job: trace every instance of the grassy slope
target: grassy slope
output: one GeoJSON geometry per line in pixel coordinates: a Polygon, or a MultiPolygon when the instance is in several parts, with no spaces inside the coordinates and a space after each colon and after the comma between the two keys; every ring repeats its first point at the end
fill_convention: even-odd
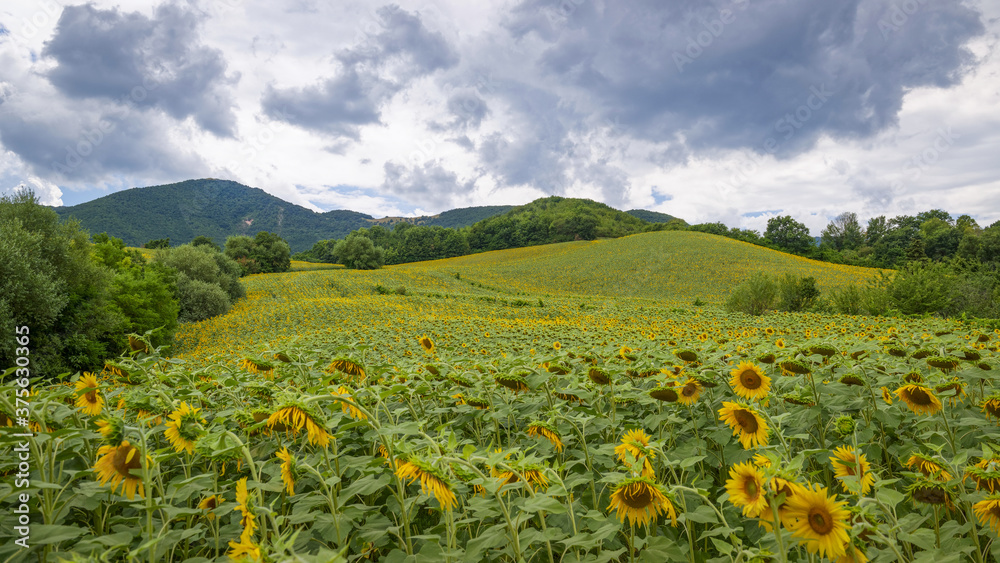
{"type": "Polygon", "coordinates": [[[815,276],[822,291],[863,282],[876,274],[876,270],[818,262],[723,237],[695,232],[668,231],[638,234],[618,239],[564,243],[493,252],[395,267],[414,271],[459,273],[466,279],[528,293],[621,296],[688,301],[699,297],[709,301],[722,302],[734,286],[759,269],[775,276],[789,272],[798,276],[815,276]]]}

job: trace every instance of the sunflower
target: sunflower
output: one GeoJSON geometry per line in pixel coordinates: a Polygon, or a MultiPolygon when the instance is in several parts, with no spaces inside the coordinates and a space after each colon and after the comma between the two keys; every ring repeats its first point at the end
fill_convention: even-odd
{"type": "Polygon", "coordinates": [[[212,495],[202,499],[198,504],[198,508],[209,512],[204,516],[209,520],[214,520],[216,516],[212,511],[220,506],[224,502],[223,498],[217,495],[212,495]]]}
{"type": "Polygon", "coordinates": [[[245,544],[251,544],[253,535],[257,527],[255,520],[256,518],[253,507],[249,503],[250,498],[247,483],[247,478],[243,477],[237,482],[236,499],[237,505],[236,510],[241,513],[241,524],[243,531],[240,537],[240,543],[245,544]]]}
{"type": "Polygon", "coordinates": [[[982,525],[992,528],[996,533],[1000,534],[1000,495],[994,494],[981,501],[977,502],[973,505],[973,509],[979,520],[982,525]]]}
{"type": "Polygon", "coordinates": [[[593,383],[600,385],[607,385],[612,381],[608,373],[600,368],[595,367],[591,367],[588,371],[588,377],[593,383]]]}
{"type": "Polygon", "coordinates": [[[397,466],[395,473],[400,479],[410,479],[411,483],[417,480],[421,482],[421,491],[432,496],[437,499],[443,509],[450,512],[457,503],[456,498],[447,480],[441,472],[425,461],[413,456],[408,461],[402,463],[397,466]]]}
{"type": "Polygon", "coordinates": [[[553,343],[553,348],[556,350],[560,350],[562,347],[561,343],[557,341],[553,343]]]}
{"type": "Polygon", "coordinates": [[[730,374],[731,375],[730,384],[735,392],[741,397],[751,400],[759,400],[767,396],[770,388],[771,382],[770,378],[761,371],[759,367],[749,362],[741,362],[738,367],[732,370],[730,374]]]}
{"type": "Polygon", "coordinates": [[[723,402],[723,406],[719,411],[720,419],[732,428],[734,436],[738,436],[741,444],[746,449],[768,444],[768,427],[762,417],[752,408],[733,402],[723,402]]]}
{"type": "Polygon", "coordinates": [[[628,519],[631,525],[639,524],[647,525],[661,514],[667,515],[671,520],[671,525],[676,527],[676,510],[670,500],[657,484],[650,479],[643,477],[625,479],[617,485],[611,496],[611,502],[607,509],[615,509],[619,520],[623,523],[628,519]]]}
{"type": "Polygon", "coordinates": [[[788,517],[788,501],[802,489],[801,485],[782,477],[773,477],[766,483],[769,494],[765,506],[758,516],[761,525],[769,532],[773,530],[773,523],[774,513],[771,503],[781,499],[777,506],[777,510],[779,522],[783,523],[786,527],[790,525],[788,522],[793,522],[788,517]]]}
{"type": "Polygon", "coordinates": [[[322,426],[322,422],[311,413],[297,405],[289,405],[281,408],[270,415],[267,421],[267,426],[273,429],[275,425],[282,424],[286,431],[296,435],[305,427],[309,443],[313,443],[325,448],[328,444],[330,437],[322,426]]]}
{"type": "Polygon", "coordinates": [[[101,456],[95,464],[94,468],[102,485],[107,484],[110,480],[112,493],[121,485],[122,487],[122,494],[132,501],[137,491],[140,496],[144,496],[144,489],[142,480],[140,476],[133,474],[133,471],[142,469],[141,454],[138,449],[130,444],[127,440],[123,440],[118,446],[104,445],[98,449],[97,455],[101,456]]]}
{"type": "Polygon", "coordinates": [[[992,394],[986,397],[985,397],[981,406],[982,411],[986,414],[988,421],[992,417],[996,417],[1000,420],[1000,395],[996,394],[992,394]]]}
{"type": "Polygon", "coordinates": [[[907,467],[915,470],[921,473],[926,477],[936,478],[941,480],[948,481],[952,479],[952,475],[945,470],[939,463],[923,453],[913,453],[906,463],[907,467]]]}
{"type": "Polygon", "coordinates": [[[856,478],[861,488],[861,494],[868,494],[875,480],[874,476],[871,472],[870,465],[864,454],[858,453],[851,446],[840,446],[833,451],[834,456],[829,458],[832,464],[836,478],[842,479],[841,486],[848,492],[855,492],[855,485],[842,480],[846,478],[856,478]]]}
{"type": "Polygon", "coordinates": [[[232,561],[243,561],[245,560],[260,561],[261,557],[260,547],[252,542],[239,542],[229,541],[228,543],[230,550],[227,555],[232,561]]]}
{"type": "Polygon", "coordinates": [[[654,474],[653,468],[649,460],[655,458],[655,450],[648,447],[650,438],[642,429],[635,429],[626,432],[619,445],[615,447],[615,453],[621,462],[628,465],[630,457],[642,465],[641,473],[642,477],[653,478],[654,474]]]}
{"type": "Polygon", "coordinates": [[[933,505],[945,505],[950,508],[952,504],[951,494],[943,483],[922,478],[907,488],[907,491],[913,500],[921,503],[933,505]]]}
{"type": "Polygon", "coordinates": [[[751,461],[740,464],[736,464],[731,467],[729,473],[730,477],[726,482],[725,487],[729,495],[730,502],[737,507],[742,508],[744,516],[754,518],[759,517],[762,511],[768,506],[764,490],[764,475],[751,461]]]}
{"type": "Polygon", "coordinates": [[[672,386],[672,382],[669,386],[652,388],[648,393],[650,397],[659,401],[668,402],[677,402],[679,398],[677,391],[671,388],[672,386]]]}
{"type": "Polygon", "coordinates": [[[98,427],[98,431],[102,436],[103,443],[110,445],[119,444],[124,440],[124,421],[118,417],[111,418],[107,416],[96,421],[98,427]]]}
{"type": "Polygon", "coordinates": [[[774,343],[776,347],[780,349],[784,349],[786,347],[786,343],[784,339],[778,338],[774,343]]]}
{"type": "Polygon", "coordinates": [[[79,395],[75,403],[82,411],[85,415],[94,416],[99,415],[105,403],[99,388],[99,384],[95,375],[89,372],[85,372],[75,384],[76,390],[79,395]]]}
{"type": "Polygon", "coordinates": [[[856,545],[851,544],[847,548],[844,554],[837,559],[836,563],[868,563],[869,560],[865,553],[864,547],[859,547],[856,545]]]}
{"type": "Polygon", "coordinates": [[[435,351],[435,344],[432,339],[425,334],[418,339],[420,345],[424,352],[430,355],[433,355],[435,351]]]}
{"type": "MultiPolygon", "coordinates": [[[[341,402],[342,410],[351,417],[356,420],[367,420],[367,416],[362,411],[352,404],[345,402],[341,402]]],[[[340,386],[335,393],[331,392],[331,394],[343,396],[345,398],[353,401],[353,398],[351,394],[351,390],[345,386],[340,386]]]]}
{"type": "Polygon", "coordinates": [[[800,487],[793,496],[786,501],[787,518],[785,524],[794,535],[805,543],[808,551],[832,559],[845,555],[849,542],[846,522],[850,514],[844,501],[837,501],[835,496],[828,496],[826,488],[822,488],[817,485],[800,487]]]}
{"type": "Polygon", "coordinates": [[[494,379],[498,384],[515,392],[526,392],[530,389],[524,376],[523,375],[511,373],[512,374],[499,374],[494,377],[494,379]]]}
{"type": "Polygon", "coordinates": [[[899,388],[896,392],[897,397],[906,404],[908,408],[916,414],[920,414],[933,415],[942,409],[942,405],[940,401],[930,389],[921,385],[910,384],[899,388]]]}
{"type": "Polygon", "coordinates": [[[689,379],[680,390],[678,402],[686,406],[691,406],[696,402],[700,395],[702,387],[701,383],[694,379],[689,379]]]}
{"type": "Polygon", "coordinates": [[[526,432],[528,436],[544,438],[551,442],[557,451],[562,451],[564,445],[560,438],[558,431],[553,425],[539,421],[535,421],[530,424],[526,432]]]}
{"type": "Polygon", "coordinates": [[[981,460],[974,465],[967,467],[965,471],[966,475],[976,483],[977,490],[986,490],[992,493],[1000,492],[1000,460],[993,458],[987,458],[981,460]]]}
{"type": "Polygon", "coordinates": [[[363,366],[358,362],[352,359],[342,357],[333,359],[324,371],[331,373],[339,372],[351,377],[360,380],[364,380],[367,374],[363,366]]]}
{"type": "Polygon", "coordinates": [[[770,468],[772,465],[772,460],[763,454],[757,453],[752,458],[753,464],[758,467],[765,468],[770,468]]]}
{"type": "Polygon", "coordinates": [[[239,367],[251,373],[258,373],[267,376],[272,375],[275,368],[274,365],[269,362],[256,358],[247,357],[242,359],[239,364],[239,367]]]}
{"type": "Polygon", "coordinates": [[[186,402],[182,402],[180,407],[169,415],[170,421],[166,423],[167,428],[165,434],[177,453],[186,450],[189,455],[193,454],[195,442],[205,433],[201,425],[206,423],[206,420],[198,415],[199,409],[192,409],[186,402]]]}
{"type": "Polygon", "coordinates": [[[892,397],[890,390],[887,387],[883,386],[881,388],[882,397],[886,404],[890,406],[893,402],[892,397]]]}
{"type": "Polygon", "coordinates": [[[296,481],[295,477],[296,465],[294,458],[285,446],[275,454],[277,458],[281,460],[281,478],[289,497],[294,495],[294,488],[296,481]]]}

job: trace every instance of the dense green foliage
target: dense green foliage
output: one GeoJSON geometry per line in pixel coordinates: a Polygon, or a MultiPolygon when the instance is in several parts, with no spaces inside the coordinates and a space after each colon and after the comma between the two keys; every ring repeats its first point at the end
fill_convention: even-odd
{"type": "Polygon", "coordinates": [[[385,251],[383,247],[375,245],[370,238],[359,232],[352,233],[345,239],[336,243],[334,253],[339,257],[343,264],[349,268],[364,270],[376,269],[382,267],[385,262],[385,251]]]}
{"type": "Polygon", "coordinates": [[[667,214],[654,211],[639,209],[626,211],[626,213],[646,222],[653,223],[669,223],[678,220],[677,218],[667,214]]]}
{"type": "MultiPolygon", "coordinates": [[[[588,200],[550,197],[514,208],[504,214],[482,220],[463,230],[398,222],[391,230],[380,225],[361,229],[352,234],[370,239],[374,248],[383,248],[385,264],[397,264],[454,257],[479,252],[579,240],[594,240],[598,238],[615,238],[635,233],[669,229],[666,223],[651,224],[630,214],[618,211],[603,204],[588,200]]],[[[309,252],[295,255],[299,259],[347,264],[336,250],[337,241],[318,241],[309,252]]]]}
{"type": "MultiPolygon", "coordinates": [[[[66,372],[99,369],[105,358],[118,355],[126,346],[126,334],[153,331],[152,338],[156,344],[169,342],[177,322],[177,309],[173,297],[173,276],[167,269],[149,266],[139,253],[125,251],[121,240],[99,235],[94,245],[75,221],[61,221],[55,212],[40,205],[32,192],[23,192],[0,199],[0,331],[12,335],[16,326],[28,325],[31,337],[31,364],[36,374],[50,378],[66,372]]],[[[13,365],[14,339],[4,339],[0,344],[0,364],[13,365]]]]}
{"type": "MultiPolygon", "coordinates": [[[[239,264],[243,275],[262,273],[273,273],[289,271],[290,265],[290,249],[288,243],[276,234],[261,231],[253,237],[242,236],[228,237],[225,246],[225,254],[239,264]]],[[[203,236],[191,245],[218,249],[214,243],[206,244],[203,236]]]]}
{"type": "Polygon", "coordinates": [[[154,261],[176,271],[176,293],[179,304],[179,320],[183,322],[191,322],[203,320],[227,312],[235,300],[245,296],[245,290],[240,282],[241,268],[237,262],[228,256],[206,245],[195,246],[188,244],[174,248],[159,250],[154,261]]]}

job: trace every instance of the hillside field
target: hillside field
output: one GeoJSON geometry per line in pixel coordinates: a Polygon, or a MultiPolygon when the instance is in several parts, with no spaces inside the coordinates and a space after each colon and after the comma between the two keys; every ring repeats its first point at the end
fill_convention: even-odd
{"type": "MultiPolygon", "coordinates": [[[[757,317],[727,314],[719,305],[733,285],[757,271],[815,276],[822,291],[866,282],[876,271],[818,263],[723,238],[691,232],[658,232],[611,240],[555,244],[363,271],[295,262],[291,272],[244,277],[248,295],[223,316],[181,327],[174,350],[153,350],[140,338],[131,339],[132,353],[109,363],[101,374],[77,374],[64,383],[35,387],[31,400],[32,458],[40,461],[28,492],[38,500],[43,521],[33,523],[30,560],[189,562],[583,563],[688,561],[694,563],[918,561],[922,562],[997,561],[1000,554],[1000,393],[996,381],[1000,333],[951,320],[775,313],[757,317]]],[[[9,379],[0,398],[1,422],[15,426],[14,383],[9,379]]],[[[10,541],[0,542],[0,561],[24,556],[10,541]]],[[[15,515],[0,515],[0,531],[10,537],[15,515]]],[[[17,461],[0,459],[0,471],[13,475],[17,461]]],[[[18,438],[0,433],[0,442],[14,446],[18,438]]],[[[14,490],[4,481],[0,499],[14,490]]]]}

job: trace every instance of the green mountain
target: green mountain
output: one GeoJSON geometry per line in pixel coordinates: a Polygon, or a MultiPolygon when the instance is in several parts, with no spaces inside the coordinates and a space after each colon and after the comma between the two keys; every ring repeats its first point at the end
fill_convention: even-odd
{"type": "Polygon", "coordinates": [[[91,233],[106,232],[121,239],[129,246],[139,246],[152,239],[169,238],[172,245],[185,243],[200,235],[208,236],[221,246],[230,235],[252,235],[260,231],[276,232],[288,242],[293,252],[308,250],[317,240],[342,238],[358,228],[407,221],[415,224],[462,227],[508,210],[510,206],[495,206],[458,209],[427,217],[374,219],[369,215],[347,210],[337,210],[321,213],[284,201],[261,190],[227,180],[199,179],[165,185],[125,190],[74,206],[53,208],[62,217],[74,217],[91,233]]]}
{"type": "Polygon", "coordinates": [[[666,223],[676,218],[668,214],[654,211],[639,209],[626,211],[626,213],[649,223],[666,223]]]}
{"type": "Polygon", "coordinates": [[[483,206],[453,209],[433,216],[407,217],[387,217],[379,219],[370,219],[371,223],[390,228],[398,223],[409,223],[413,225],[432,226],[437,226],[456,229],[471,225],[482,220],[505,213],[514,208],[514,206],[498,205],[500,206],[483,206]]]}

